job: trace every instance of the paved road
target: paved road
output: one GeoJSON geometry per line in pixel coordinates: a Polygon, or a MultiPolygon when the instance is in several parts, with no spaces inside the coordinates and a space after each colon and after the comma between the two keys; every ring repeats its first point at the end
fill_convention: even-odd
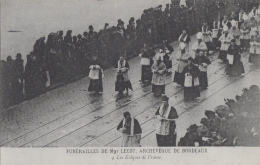
{"type": "MultiPolygon", "coordinates": [[[[105,70],[104,87],[104,93],[97,96],[87,92],[89,81],[87,77],[44,94],[38,97],[6,110],[0,111],[0,119],[1,123],[0,132],[1,136],[0,145],[5,146],[26,147],[31,146],[35,147],[56,146],[62,147],[93,146],[121,146],[120,132],[116,131],[116,127],[122,118],[122,113],[129,110],[139,121],[143,130],[142,139],[142,146],[156,146],[155,133],[155,129],[156,121],[153,117],[156,110],[160,104],[160,98],[155,98],[151,92],[151,86],[144,86],[139,83],[141,66],[139,65],[140,58],[136,57],[129,61],[131,69],[129,75],[133,85],[134,91],[119,98],[114,90],[115,72],[111,69],[105,70]]],[[[201,97],[195,101],[183,102],[183,89],[171,81],[171,77],[168,77],[168,83],[166,87],[166,93],[170,98],[170,104],[174,105],[177,110],[180,117],[177,122],[178,139],[185,134],[186,128],[193,123],[199,124],[200,119],[204,116],[204,109],[212,109],[217,106],[224,103],[224,98],[234,98],[236,94],[241,94],[242,87],[248,87],[253,84],[260,85],[260,82],[252,81],[258,78],[260,70],[248,63],[248,53],[243,53],[242,58],[246,72],[242,77],[229,77],[224,74],[225,64],[221,63],[217,58],[217,54],[210,56],[212,63],[209,67],[208,73],[209,83],[209,88],[201,93],[201,97]]],[[[173,43],[173,47],[177,52],[177,43],[173,43]]],[[[173,61],[174,65],[174,70],[177,66],[177,61],[173,61]]],[[[193,35],[192,44],[196,38],[193,35]]]]}

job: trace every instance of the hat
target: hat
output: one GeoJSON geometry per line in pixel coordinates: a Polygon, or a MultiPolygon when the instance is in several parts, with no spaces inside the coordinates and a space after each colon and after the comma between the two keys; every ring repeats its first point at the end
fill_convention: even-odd
{"type": "Polygon", "coordinates": [[[170,98],[165,95],[163,95],[162,100],[163,101],[168,101],[169,99],[170,98]]]}
{"type": "Polygon", "coordinates": [[[182,41],[180,44],[180,49],[182,50],[186,48],[186,46],[182,41]]]}
{"type": "Polygon", "coordinates": [[[123,113],[124,117],[128,116],[129,114],[131,117],[131,114],[127,111],[123,113]]]}
{"type": "Polygon", "coordinates": [[[67,33],[72,33],[72,30],[68,30],[67,33]]]}
{"type": "Polygon", "coordinates": [[[202,118],[200,122],[200,123],[205,124],[207,123],[207,119],[206,118],[202,118]]]}
{"type": "Polygon", "coordinates": [[[250,88],[250,90],[255,92],[259,92],[259,86],[255,85],[251,85],[250,88]]]}
{"type": "Polygon", "coordinates": [[[188,58],[189,61],[193,61],[193,58],[191,57],[188,58]]]}
{"type": "Polygon", "coordinates": [[[190,124],[189,128],[186,129],[191,132],[197,131],[198,126],[195,124],[191,125],[190,124]]]}
{"type": "Polygon", "coordinates": [[[215,112],[214,112],[210,110],[205,110],[205,114],[208,118],[210,115],[214,115],[215,117],[215,112]]]}
{"type": "Polygon", "coordinates": [[[228,31],[228,27],[226,26],[224,26],[223,29],[224,32],[227,32],[228,31]]]}
{"type": "Polygon", "coordinates": [[[203,36],[201,32],[198,32],[197,35],[197,39],[202,39],[203,36]]]}
{"type": "Polygon", "coordinates": [[[214,112],[216,112],[220,110],[223,111],[230,111],[230,108],[226,105],[221,105],[217,106],[214,110],[214,112]]]}

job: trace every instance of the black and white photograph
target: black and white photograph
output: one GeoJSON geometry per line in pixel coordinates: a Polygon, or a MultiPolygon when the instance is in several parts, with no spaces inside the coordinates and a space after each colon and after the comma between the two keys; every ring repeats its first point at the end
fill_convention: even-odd
{"type": "Polygon", "coordinates": [[[215,148],[219,149],[247,147],[259,149],[260,143],[260,0],[1,0],[0,69],[0,148],[7,148],[83,148],[122,148],[131,147],[137,149],[150,147],[163,149],[168,148],[180,149],[215,148]]]}

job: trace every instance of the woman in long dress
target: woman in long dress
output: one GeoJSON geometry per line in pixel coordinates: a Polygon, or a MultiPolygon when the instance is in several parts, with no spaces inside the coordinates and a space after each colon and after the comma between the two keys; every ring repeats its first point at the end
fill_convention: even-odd
{"type": "Polygon", "coordinates": [[[157,96],[164,94],[165,94],[166,75],[166,66],[161,60],[160,56],[155,56],[155,62],[152,66],[152,68],[151,68],[153,73],[152,80],[152,92],[157,96]]]}
{"type": "Polygon", "coordinates": [[[188,65],[188,59],[190,56],[188,52],[187,53],[186,45],[182,43],[181,45],[180,43],[180,51],[176,54],[176,58],[178,62],[178,66],[176,71],[175,72],[174,79],[173,81],[177,83],[179,85],[183,86],[184,84],[184,74],[182,73],[184,68],[184,67],[188,65]]]}
{"type": "Polygon", "coordinates": [[[234,38],[231,42],[231,44],[227,52],[228,65],[227,66],[226,70],[226,74],[230,76],[239,76],[244,73],[245,73],[243,65],[241,61],[241,56],[237,45],[236,44],[234,38]]]}
{"type": "Polygon", "coordinates": [[[89,92],[94,92],[96,93],[103,92],[103,86],[102,79],[104,76],[103,71],[103,67],[100,60],[98,58],[96,54],[94,56],[93,54],[93,59],[91,60],[89,68],[90,70],[89,74],[90,82],[88,89],[89,92]]]}
{"type": "Polygon", "coordinates": [[[200,71],[198,67],[193,64],[194,59],[190,57],[188,60],[188,65],[184,68],[183,73],[185,75],[184,86],[184,100],[187,101],[192,100],[198,97],[200,97],[199,82],[199,77],[200,71]]]}
{"type": "Polygon", "coordinates": [[[118,61],[114,67],[116,69],[117,73],[117,79],[115,85],[115,91],[119,91],[117,92],[122,93],[125,89],[128,93],[128,89],[129,89],[133,90],[132,85],[128,76],[128,72],[130,68],[128,63],[125,59],[125,54],[120,56],[120,60],[118,61]]]}

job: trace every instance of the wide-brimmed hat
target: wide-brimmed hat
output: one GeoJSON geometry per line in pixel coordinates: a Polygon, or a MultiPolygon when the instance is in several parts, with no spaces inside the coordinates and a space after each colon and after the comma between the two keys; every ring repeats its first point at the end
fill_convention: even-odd
{"type": "Polygon", "coordinates": [[[214,112],[210,110],[205,110],[205,115],[208,117],[212,115],[215,116],[215,112],[214,112]]]}

